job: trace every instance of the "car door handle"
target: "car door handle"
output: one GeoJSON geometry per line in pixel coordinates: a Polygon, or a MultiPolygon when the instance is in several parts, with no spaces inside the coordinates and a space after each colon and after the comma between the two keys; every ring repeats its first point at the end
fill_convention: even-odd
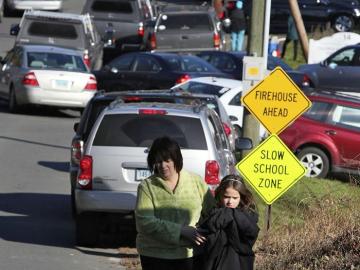
{"type": "Polygon", "coordinates": [[[185,39],[189,39],[189,37],[187,36],[183,36],[180,38],[185,39]]]}
{"type": "Polygon", "coordinates": [[[330,135],[335,135],[338,133],[334,130],[327,130],[326,129],[325,134],[330,135]]]}

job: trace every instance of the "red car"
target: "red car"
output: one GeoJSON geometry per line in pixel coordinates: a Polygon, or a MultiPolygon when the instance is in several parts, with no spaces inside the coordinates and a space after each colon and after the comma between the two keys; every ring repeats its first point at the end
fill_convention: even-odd
{"type": "Polygon", "coordinates": [[[306,176],[311,177],[325,178],[329,172],[340,172],[345,173],[358,174],[360,169],[360,94],[347,92],[314,91],[310,93],[306,93],[312,102],[312,107],[279,135],[288,147],[292,150],[307,169],[306,176]]]}

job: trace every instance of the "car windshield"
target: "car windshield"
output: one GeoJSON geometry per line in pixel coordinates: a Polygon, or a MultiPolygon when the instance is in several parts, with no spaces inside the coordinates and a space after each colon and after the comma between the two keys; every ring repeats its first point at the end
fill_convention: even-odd
{"type": "Polygon", "coordinates": [[[172,89],[177,89],[193,93],[205,94],[216,95],[219,97],[224,93],[230,89],[226,88],[225,88],[221,86],[213,85],[205,83],[192,81],[189,81],[181,85],[175,87],[172,89]]]}
{"type": "Polygon", "coordinates": [[[176,71],[197,72],[219,72],[216,68],[209,64],[205,61],[199,58],[192,56],[164,55],[163,58],[169,67],[171,71],[176,71]]]}
{"type": "Polygon", "coordinates": [[[157,138],[165,135],[174,139],[180,144],[181,148],[188,149],[194,149],[207,150],[205,135],[199,118],[184,117],[171,115],[137,114],[112,114],[110,115],[105,115],[99,127],[93,142],[93,146],[112,146],[135,147],[147,147],[151,146],[153,140],[157,138]]]}
{"type": "Polygon", "coordinates": [[[87,72],[87,69],[81,57],[77,55],[72,55],[56,53],[44,52],[28,52],[27,55],[28,67],[32,68],[51,69],[71,71],[87,72]]]}
{"type": "Polygon", "coordinates": [[[203,30],[212,31],[213,29],[212,25],[209,18],[208,14],[164,14],[160,16],[159,25],[163,25],[166,27],[163,31],[167,30],[171,31],[175,30],[176,31],[182,30],[180,31],[195,30],[203,30]]]}

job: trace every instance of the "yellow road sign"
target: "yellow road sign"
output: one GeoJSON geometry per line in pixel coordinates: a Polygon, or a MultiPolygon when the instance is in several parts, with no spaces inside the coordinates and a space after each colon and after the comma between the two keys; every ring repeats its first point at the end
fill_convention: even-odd
{"type": "Polygon", "coordinates": [[[263,80],[242,97],[242,102],[246,107],[261,123],[271,134],[278,134],[311,106],[311,102],[306,96],[280,67],[277,67],[263,80]]]}
{"type": "Polygon", "coordinates": [[[241,174],[267,204],[271,204],[283,194],[300,179],[305,175],[306,169],[276,134],[270,136],[235,166],[241,174]]]}

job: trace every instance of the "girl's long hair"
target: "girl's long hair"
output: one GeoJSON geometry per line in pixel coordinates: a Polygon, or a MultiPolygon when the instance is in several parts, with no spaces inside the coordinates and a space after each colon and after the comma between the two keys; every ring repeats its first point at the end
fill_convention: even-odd
{"type": "Polygon", "coordinates": [[[215,198],[218,204],[219,207],[220,205],[220,201],[226,189],[230,187],[234,189],[239,192],[240,196],[240,202],[238,208],[245,209],[249,209],[255,211],[256,211],[256,205],[252,194],[250,191],[246,186],[243,180],[240,176],[236,175],[226,175],[221,181],[220,185],[216,188],[215,193],[215,198]]]}

